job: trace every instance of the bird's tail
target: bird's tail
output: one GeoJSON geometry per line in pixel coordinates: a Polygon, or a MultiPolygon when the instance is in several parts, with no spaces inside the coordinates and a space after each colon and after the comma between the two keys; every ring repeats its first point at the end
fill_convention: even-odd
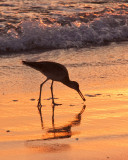
{"type": "Polygon", "coordinates": [[[22,61],[23,64],[26,65],[29,63],[26,61],[22,61]]]}
{"type": "Polygon", "coordinates": [[[33,67],[33,62],[23,61],[22,62],[23,64],[28,66],[33,67]]]}
{"type": "Polygon", "coordinates": [[[39,71],[40,71],[40,64],[39,66],[38,62],[34,62],[22,61],[23,64],[27,66],[31,67],[39,71]]]}
{"type": "Polygon", "coordinates": [[[23,64],[28,66],[33,67],[35,66],[37,62],[32,62],[26,61],[22,61],[23,64]]]}

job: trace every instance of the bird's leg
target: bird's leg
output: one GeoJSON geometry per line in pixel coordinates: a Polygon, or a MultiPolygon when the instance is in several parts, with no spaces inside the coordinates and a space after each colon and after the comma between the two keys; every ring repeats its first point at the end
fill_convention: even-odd
{"type": "Polygon", "coordinates": [[[42,84],[41,82],[40,88],[40,92],[38,102],[38,107],[41,107],[41,96],[42,88],[43,84],[49,79],[46,79],[42,84]]]}
{"type": "Polygon", "coordinates": [[[52,104],[55,105],[63,105],[61,104],[57,104],[54,102],[53,89],[53,80],[51,84],[51,88],[52,100],[52,104]]]}

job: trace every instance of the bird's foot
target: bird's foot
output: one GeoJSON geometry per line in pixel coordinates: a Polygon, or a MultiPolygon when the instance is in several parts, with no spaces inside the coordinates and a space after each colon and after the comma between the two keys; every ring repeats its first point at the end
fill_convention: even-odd
{"type": "Polygon", "coordinates": [[[58,106],[63,104],[59,104],[52,102],[53,106],[58,106]]]}

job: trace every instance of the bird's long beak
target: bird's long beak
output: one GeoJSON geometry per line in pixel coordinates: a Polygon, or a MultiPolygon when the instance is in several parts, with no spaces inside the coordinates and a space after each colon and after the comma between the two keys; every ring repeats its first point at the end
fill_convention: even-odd
{"type": "Polygon", "coordinates": [[[80,96],[83,100],[83,101],[87,101],[86,100],[80,90],[78,92],[80,96]]]}

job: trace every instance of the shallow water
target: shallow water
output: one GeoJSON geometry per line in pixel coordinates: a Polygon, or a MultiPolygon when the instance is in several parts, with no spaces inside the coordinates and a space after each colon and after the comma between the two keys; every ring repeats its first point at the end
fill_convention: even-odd
{"type": "Polygon", "coordinates": [[[127,129],[128,115],[128,67],[128,57],[127,53],[128,51],[127,42],[125,43],[113,43],[107,46],[86,48],[78,49],[58,50],[43,52],[21,53],[23,54],[1,56],[0,73],[0,111],[1,115],[0,120],[0,131],[1,135],[0,142],[0,150],[1,158],[5,160],[18,158],[23,160],[30,159],[49,159],[53,160],[59,158],[65,159],[65,154],[68,160],[78,158],[81,160],[86,157],[88,159],[109,159],[106,157],[110,157],[115,160],[120,160],[123,154],[123,159],[127,160],[128,136],[127,129]],[[71,80],[75,80],[79,82],[80,88],[86,99],[85,104],[76,92],[60,83],[55,82],[54,87],[55,103],[60,103],[63,105],[55,107],[54,116],[52,111],[50,87],[50,81],[44,85],[42,93],[42,120],[37,108],[37,101],[39,93],[39,86],[45,78],[41,73],[21,64],[22,60],[40,61],[45,60],[55,61],[64,64],[68,69],[71,80]],[[103,147],[105,151],[101,151],[103,147]],[[84,105],[87,107],[84,109],[84,105]]]}
{"type": "MultiPolygon", "coordinates": [[[[64,64],[68,69],[71,80],[76,80],[80,84],[80,88],[87,100],[86,104],[91,103],[95,99],[98,101],[98,99],[107,99],[106,104],[110,99],[119,101],[123,98],[127,105],[127,100],[128,72],[127,73],[128,65],[128,57],[127,52],[128,50],[127,43],[116,44],[114,43],[109,46],[100,47],[84,49],[55,50],[36,54],[25,54],[7,57],[2,57],[0,66],[1,70],[0,77],[0,92],[1,100],[0,104],[7,106],[1,109],[3,119],[8,118],[6,117],[15,118],[22,117],[23,116],[22,120],[24,123],[24,118],[31,118],[29,123],[33,124],[35,122],[31,122],[32,118],[37,117],[38,112],[36,108],[39,91],[39,87],[42,82],[46,79],[41,73],[26,66],[22,65],[21,61],[24,60],[40,61],[45,60],[55,61],[64,64]],[[14,107],[9,108],[10,105],[14,107]],[[17,112],[15,116],[15,109],[17,112]],[[17,107],[20,109],[16,110],[16,108],[17,107]],[[27,104],[29,106],[26,108],[27,104]]],[[[83,106],[82,101],[78,94],[73,90],[67,87],[60,83],[56,82],[55,81],[54,86],[55,101],[64,105],[57,107],[59,111],[56,115],[59,115],[58,119],[60,124],[65,122],[64,117],[68,119],[68,111],[71,115],[75,115],[80,112],[80,111],[83,106]],[[61,123],[61,116],[63,117],[61,123]],[[68,107],[70,109],[65,109],[68,107]]],[[[49,121],[48,123],[52,125],[51,116],[52,118],[51,100],[50,85],[50,81],[44,85],[43,90],[43,95],[42,102],[44,106],[43,113],[45,109],[49,111],[48,117],[49,121]]],[[[108,112],[108,108],[105,110],[105,106],[101,106],[101,111],[105,113],[99,116],[100,110],[99,105],[93,108],[93,113],[99,112],[97,116],[93,119],[104,119],[104,115],[107,119],[112,116],[108,112]]],[[[87,111],[91,110],[92,113],[92,107],[87,106],[87,111]]],[[[119,108],[110,108],[111,111],[118,109],[119,108]]],[[[14,126],[15,122],[13,118],[11,122],[14,126]]],[[[38,127],[40,128],[40,123],[38,123],[38,127]]],[[[27,130],[30,130],[28,128],[29,125],[27,125],[27,130]]],[[[86,115],[86,110],[84,114],[86,115]]],[[[117,114],[114,116],[119,116],[117,114]]],[[[3,128],[5,124],[3,123],[3,128]]],[[[5,127],[8,131],[8,128],[5,127]]]]}

